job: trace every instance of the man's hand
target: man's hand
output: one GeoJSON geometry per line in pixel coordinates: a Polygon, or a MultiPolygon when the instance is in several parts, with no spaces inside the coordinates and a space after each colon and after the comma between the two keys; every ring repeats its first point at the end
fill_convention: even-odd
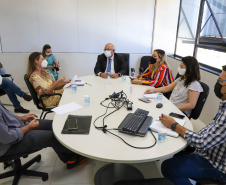
{"type": "Polygon", "coordinates": [[[101,72],[100,77],[104,78],[108,78],[109,74],[108,76],[108,73],[102,73],[101,72]]]}
{"type": "Polygon", "coordinates": [[[119,76],[119,74],[117,73],[113,74],[109,77],[114,78],[118,78],[119,76]]]}
{"type": "Polygon", "coordinates": [[[36,118],[34,117],[38,118],[38,116],[36,114],[30,113],[23,116],[19,117],[18,117],[21,121],[25,122],[30,121],[34,119],[36,118]]]}
{"type": "Polygon", "coordinates": [[[28,125],[30,129],[31,130],[32,130],[36,129],[39,125],[39,121],[35,119],[36,120],[32,120],[28,125]]]}
{"type": "Polygon", "coordinates": [[[141,80],[134,79],[130,81],[132,82],[130,83],[135,84],[140,84],[141,86],[142,82],[141,80]]]}
{"type": "Polygon", "coordinates": [[[169,128],[171,128],[171,127],[176,121],[170,116],[168,116],[164,114],[161,115],[163,116],[159,116],[159,120],[160,120],[162,124],[169,128]]]}

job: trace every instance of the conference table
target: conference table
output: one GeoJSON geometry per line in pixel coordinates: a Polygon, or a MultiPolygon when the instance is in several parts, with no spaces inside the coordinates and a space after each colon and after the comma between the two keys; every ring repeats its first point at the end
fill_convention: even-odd
{"type": "MultiPolygon", "coordinates": [[[[106,107],[101,106],[100,103],[107,98],[114,92],[119,92],[123,90],[129,100],[133,102],[132,107],[133,109],[130,111],[123,107],[105,119],[105,123],[108,129],[118,128],[119,125],[128,113],[133,113],[138,108],[139,108],[149,111],[148,115],[153,117],[153,120],[158,119],[162,112],[167,115],[172,112],[183,114],[179,109],[163,96],[163,108],[156,108],[157,100],[155,99],[151,99],[151,103],[145,103],[139,100],[148,86],[142,85],[131,84],[129,77],[126,77],[126,81],[122,81],[122,78],[112,79],[104,79],[94,75],[90,75],[77,78],[85,82],[84,86],[78,86],[75,94],[70,87],[65,89],[59,106],[74,102],[84,107],[83,108],[64,114],[55,114],[53,122],[53,131],[57,139],[66,147],[74,152],[92,159],[113,163],[105,166],[96,173],[95,180],[95,184],[108,185],[114,184],[114,182],[125,177],[135,179],[144,177],[137,169],[128,164],[135,163],[142,163],[160,160],[171,157],[176,153],[182,150],[186,146],[187,142],[181,137],[176,138],[167,136],[164,143],[157,142],[154,147],[147,149],[138,149],[128,146],[117,137],[111,134],[99,130],[94,127],[93,123],[96,118],[105,113],[106,107]],[[62,129],[69,114],[76,115],[92,115],[92,118],[89,135],[75,134],[61,134],[62,129]],[[90,95],[90,103],[88,106],[84,104],[84,95],[90,95]]],[[[131,145],[139,147],[144,147],[154,145],[155,140],[149,130],[144,137],[136,136],[123,133],[116,130],[111,130],[111,132],[118,135],[131,145]]],[[[188,129],[193,130],[192,124],[189,119],[185,117],[186,122],[184,126],[188,129]]],[[[96,126],[103,126],[102,118],[96,121],[96,126]]],[[[107,105],[111,100],[106,100],[103,104],[107,105]]],[[[108,109],[108,113],[109,113],[116,109],[108,109]]],[[[153,133],[157,139],[157,133],[153,133]]]]}

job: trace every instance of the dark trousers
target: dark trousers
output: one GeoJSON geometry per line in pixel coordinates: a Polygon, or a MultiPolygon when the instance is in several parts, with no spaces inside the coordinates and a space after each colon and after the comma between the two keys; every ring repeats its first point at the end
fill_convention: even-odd
{"type": "Polygon", "coordinates": [[[164,177],[170,179],[176,185],[192,185],[189,180],[188,178],[203,179],[210,179],[222,182],[226,182],[226,175],[215,168],[212,165],[209,161],[197,154],[191,154],[189,155],[188,155],[176,157],[166,160],[162,163],[161,170],[164,177]]]}
{"type": "Polygon", "coordinates": [[[3,156],[14,156],[18,154],[31,153],[35,151],[37,151],[47,147],[52,147],[60,159],[65,163],[72,160],[76,160],[76,154],[63,146],[55,137],[52,130],[52,121],[50,120],[39,120],[39,127],[35,130],[31,130],[24,135],[23,139],[19,142],[12,145],[9,149],[3,156]]]}

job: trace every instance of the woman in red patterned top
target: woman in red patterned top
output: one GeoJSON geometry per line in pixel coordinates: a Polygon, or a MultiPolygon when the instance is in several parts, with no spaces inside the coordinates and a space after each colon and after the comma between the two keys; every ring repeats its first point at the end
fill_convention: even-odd
{"type": "Polygon", "coordinates": [[[158,49],[156,49],[153,53],[148,67],[143,73],[136,78],[132,80],[131,81],[132,84],[138,84],[147,85],[155,87],[161,87],[166,86],[174,82],[174,79],[170,69],[166,61],[166,58],[165,51],[158,49]]]}

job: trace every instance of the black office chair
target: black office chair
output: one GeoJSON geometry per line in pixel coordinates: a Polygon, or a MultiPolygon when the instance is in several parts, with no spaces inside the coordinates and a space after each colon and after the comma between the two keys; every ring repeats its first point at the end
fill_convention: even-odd
{"type": "Polygon", "coordinates": [[[40,116],[40,119],[46,119],[45,118],[47,114],[53,112],[50,110],[56,107],[45,108],[45,106],[42,99],[44,97],[54,96],[58,96],[62,97],[63,96],[59,93],[46,94],[40,95],[39,99],[35,90],[27,77],[26,73],[24,76],[24,78],[25,82],[28,88],[33,99],[34,104],[35,104],[38,109],[42,110],[42,112],[40,116]],[[42,117],[43,114],[43,118],[42,117]],[[43,106],[40,106],[41,105],[43,106]]]}
{"type": "Polygon", "coordinates": [[[189,119],[198,119],[198,118],[200,115],[204,105],[209,94],[209,86],[203,82],[200,82],[201,87],[202,85],[203,90],[204,91],[200,93],[197,103],[194,109],[193,108],[189,117],[189,119]]]}
{"type": "MultiPolygon", "coordinates": [[[[4,75],[0,75],[4,78],[6,78],[6,77],[11,79],[12,82],[14,80],[11,74],[6,74],[4,75]]],[[[1,90],[0,91],[0,96],[2,96],[6,95],[5,91],[1,90]]],[[[11,104],[2,104],[8,106],[14,106],[11,104]]]]}
{"type": "Polygon", "coordinates": [[[139,74],[142,74],[148,67],[149,63],[151,59],[151,56],[144,56],[141,58],[139,70],[139,74]]]}
{"type": "Polygon", "coordinates": [[[47,181],[48,179],[48,173],[40,172],[32,170],[28,170],[28,168],[36,162],[40,162],[41,158],[41,156],[40,154],[35,157],[23,165],[21,165],[21,159],[19,158],[23,157],[25,158],[31,153],[25,153],[27,154],[23,154],[14,156],[5,156],[0,157],[0,162],[4,163],[4,169],[5,169],[10,166],[14,167],[13,168],[13,170],[0,174],[0,179],[8,178],[9,177],[14,176],[14,179],[12,185],[17,185],[19,182],[21,176],[24,175],[30,176],[41,177],[43,181],[47,181]],[[13,161],[13,163],[10,162],[13,161]]]}
{"type": "Polygon", "coordinates": [[[126,71],[125,75],[129,75],[129,65],[130,67],[129,62],[129,53],[117,53],[120,54],[122,57],[123,55],[124,62],[125,60],[126,71]]]}
{"type": "Polygon", "coordinates": [[[147,179],[137,180],[133,180],[119,181],[114,184],[115,185],[173,185],[173,184],[170,180],[162,178],[154,178],[152,179],[147,179]]]}

